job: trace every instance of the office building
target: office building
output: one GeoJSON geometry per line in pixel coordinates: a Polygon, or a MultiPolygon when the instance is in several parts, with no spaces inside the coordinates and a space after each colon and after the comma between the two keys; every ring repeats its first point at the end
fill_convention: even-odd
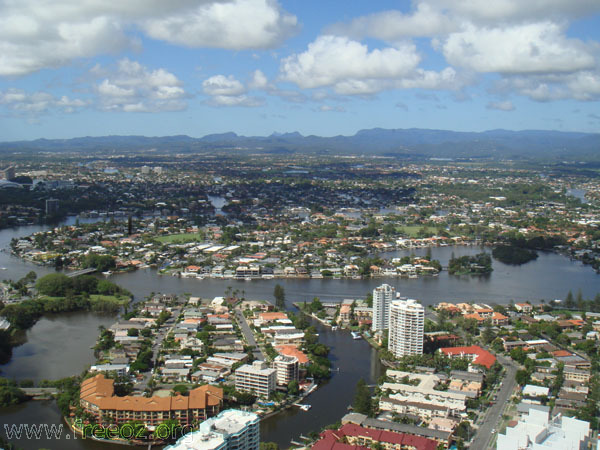
{"type": "Polygon", "coordinates": [[[388,329],[389,321],[389,305],[396,296],[396,292],[395,288],[387,284],[383,284],[373,290],[373,307],[372,330],[373,332],[381,331],[388,329]]]}
{"type": "Polygon", "coordinates": [[[424,328],[424,307],[416,300],[409,299],[392,301],[390,305],[389,320],[388,349],[396,358],[411,355],[423,354],[424,328]]]}
{"type": "Polygon", "coordinates": [[[260,420],[259,416],[253,413],[230,409],[222,412],[220,414],[201,423],[197,431],[188,434],[179,439],[175,444],[165,448],[165,450],[196,450],[200,449],[205,450],[258,450],[260,437],[259,434],[259,424],[260,420]]]}
{"type": "Polygon", "coordinates": [[[291,381],[299,381],[299,365],[297,357],[292,356],[278,355],[274,360],[272,366],[276,371],[276,381],[277,385],[283,386],[287,386],[291,381]]]}
{"type": "Polygon", "coordinates": [[[247,364],[240,367],[235,371],[235,389],[241,391],[252,392],[258,396],[267,397],[275,390],[276,382],[276,370],[268,367],[264,361],[256,361],[251,365],[247,364]]]}

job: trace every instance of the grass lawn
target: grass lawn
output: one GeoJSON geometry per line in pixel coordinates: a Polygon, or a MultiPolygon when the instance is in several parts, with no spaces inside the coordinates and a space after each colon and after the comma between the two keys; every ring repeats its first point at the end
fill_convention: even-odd
{"type": "Polygon", "coordinates": [[[93,294],[89,296],[92,303],[101,302],[115,303],[124,306],[130,302],[130,298],[126,296],[119,296],[105,295],[93,294]]]}
{"type": "Polygon", "coordinates": [[[200,242],[204,240],[203,236],[197,233],[183,233],[181,234],[175,234],[157,237],[155,238],[158,242],[170,244],[177,243],[200,242]]]}
{"type": "Polygon", "coordinates": [[[436,229],[432,227],[426,227],[418,225],[408,225],[406,226],[402,226],[397,228],[400,233],[408,235],[410,238],[414,238],[418,237],[419,230],[424,229],[426,229],[429,233],[436,234],[436,229]]]}

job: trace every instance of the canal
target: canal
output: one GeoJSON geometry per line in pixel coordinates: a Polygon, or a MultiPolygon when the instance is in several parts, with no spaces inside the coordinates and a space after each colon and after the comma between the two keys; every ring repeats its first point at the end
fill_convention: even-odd
{"type": "MultiPolygon", "coordinates": [[[[313,280],[291,279],[251,281],[182,279],[170,276],[162,276],[149,269],[113,276],[111,280],[130,290],[138,300],[154,292],[189,294],[208,298],[223,295],[229,286],[248,299],[273,299],[273,287],[279,282],[285,289],[287,306],[291,309],[293,302],[309,301],[316,296],[328,301],[363,297],[375,287],[385,282],[394,285],[403,295],[419,299],[425,306],[442,301],[507,303],[512,300],[537,302],[565,297],[570,289],[575,294],[580,288],[585,298],[591,298],[600,291],[600,277],[591,268],[554,253],[541,253],[538,259],[520,267],[510,266],[494,261],[491,275],[480,277],[454,277],[443,271],[439,276],[414,279],[391,278],[366,280],[313,280]]],[[[266,441],[274,441],[286,448],[290,440],[339,420],[351,403],[357,381],[362,377],[370,384],[375,383],[382,371],[375,353],[366,342],[353,340],[347,331],[334,331],[317,324],[322,342],[331,347],[330,355],[334,369],[332,378],[305,400],[313,407],[307,413],[294,407],[261,423],[261,438],[266,441]]],[[[84,312],[44,317],[26,333],[24,344],[15,348],[12,361],[0,368],[0,375],[17,379],[52,379],[80,373],[93,362],[92,347],[98,334],[98,327],[110,325],[117,318],[84,312]]],[[[8,248],[11,239],[45,229],[41,227],[22,227],[0,231],[0,258],[1,278],[17,280],[33,269],[41,276],[52,271],[23,261],[10,255],[8,248]]],[[[11,425],[47,423],[60,425],[60,413],[53,402],[30,402],[15,407],[0,409],[0,425],[11,425]]],[[[123,448],[119,446],[101,444],[88,440],[75,439],[65,431],[60,439],[19,439],[17,445],[27,450],[42,448],[73,450],[123,448]]],[[[441,247],[432,249],[432,256],[445,266],[452,255],[459,256],[481,252],[477,247],[441,247]]],[[[425,255],[425,248],[383,254],[387,258],[412,254],[425,255]]],[[[0,429],[0,433],[6,435],[6,429],[0,429]]]]}

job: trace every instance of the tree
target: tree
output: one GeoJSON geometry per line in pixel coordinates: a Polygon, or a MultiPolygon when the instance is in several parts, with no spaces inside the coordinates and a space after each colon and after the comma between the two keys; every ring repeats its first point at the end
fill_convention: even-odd
{"type": "Polygon", "coordinates": [[[288,387],[288,393],[291,395],[297,395],[299,392],[299,385],[298,381],[294,380],[293,380],[289,382],[288,387]]]}
{"type": "Polygon", "coordinates": [[[572,292],[570,291],[569,291],[565,300],[565,306],[570,309],[574,307],[575,304],[572,292]]]}
{"type": "Polygon", "coordinates": [[[273,293],[275,300],[275,305],[280,309],[285,309],[285,293],[284,289],[281,285],[277,284],[276,285],[273,293]]]}
{"type": "Polygon", "coordinates": [[[38,280],[36,284],[36,288],[40,294],[51,296],[65,296],[68,289],[72,287],[72,283],[70,278],[63,274],[56,273],[46,275],[38,280]]]}
{"type": "Polygon", "coordinates": [[[371,393],[364,379],[361,378],[357,383],[353,406],[353,410],[358,413],[364,414],[368,416],[373,416],[373,406],[371,397],[371,393]]]}

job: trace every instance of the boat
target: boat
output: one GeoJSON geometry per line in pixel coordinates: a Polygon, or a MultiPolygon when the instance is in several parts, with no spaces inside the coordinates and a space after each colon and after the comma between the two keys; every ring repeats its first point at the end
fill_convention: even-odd
{"type": "Polygon", "coordinates": [[[245,277],[244,280],[247,281],[252,281],[252,278],[250,277],[245,277]]]}
{"type": "Polygon", "coordinates": [[[108,277],[109,276],[113,274],[113,272],[111,271],[106,271],[101,273],[103,274],[103,275],[108,277]]]}
{"type": "Polygon", "coordinates": [[[301,410],[306,411],[310,410],[311,409],[311,405],[305,404],[294,403],[294,405],[299,407],[301,410]]]}
{"type": "Polygon", "coordinates": [[[338,326],[332,326],[332,331],[336,331],[338,328],[338,326]]]}
{"type": "Polygon", "coordinates": [[[351,332],[352,337],[355,341],[356,340],[362,339],[362,335],[361,337],[360,333],[356,332],[352,331],[354,332],[351,332]]]}

